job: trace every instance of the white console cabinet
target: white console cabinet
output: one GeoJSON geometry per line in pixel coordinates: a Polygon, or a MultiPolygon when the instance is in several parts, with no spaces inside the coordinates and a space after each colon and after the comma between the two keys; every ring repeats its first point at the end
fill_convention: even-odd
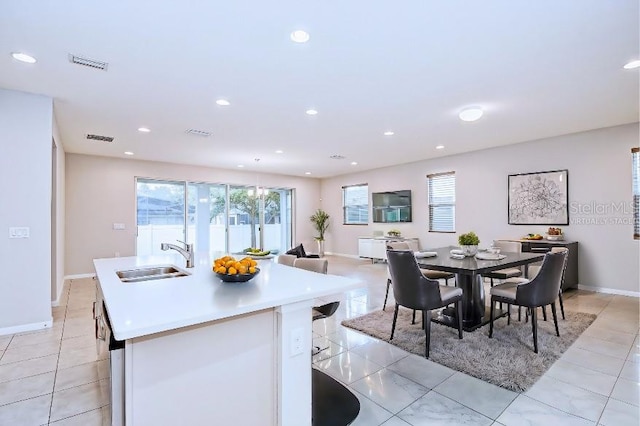
{"type": "Polygon", "coordinates": [[[362,237],[358,239],[359,257],[372,259],[372,261],[380,260],[387,261],[386,253],[387,243],[392,242],[400,242],[400,241],[408,243],[410,247],[414,252],[419,250],[419,238],[390,238],[380,237],[376,238],[370,237],[362,237]]]}

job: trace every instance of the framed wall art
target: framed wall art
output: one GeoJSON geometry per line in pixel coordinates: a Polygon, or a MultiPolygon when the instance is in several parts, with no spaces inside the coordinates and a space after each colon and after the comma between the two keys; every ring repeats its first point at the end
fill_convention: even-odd
{"type": "Polygon", "coordinates": [[[568,170],[556,170],[540,172],[508,175],[508,223],[515,225],[569,225],[568,200],[568,170]]]}

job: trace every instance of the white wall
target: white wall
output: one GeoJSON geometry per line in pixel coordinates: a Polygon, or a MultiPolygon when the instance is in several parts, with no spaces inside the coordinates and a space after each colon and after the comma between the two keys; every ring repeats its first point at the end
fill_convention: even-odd
{"type": "Polygon", "coordinates": [[[52,100],[47,97],[0,89],[0,143],[2,154],[0,158],[0,192],[2,196],[0,215],[0,266],[0,334],[51,326],[51,181],[52,125],[52,100]],[[30,237],[22,239],[8,239],[8,227],[30,227],[30,237]]]}
{"type": "MultiPolygon", "coordinates": [[[[225,183],[243,185],[256,185],[257,173],[156,162],[93,156],[66,153],[66,248],[65,275],[94,273],[92,262],[93,258],[113,257],[117,251],[122,256],[135,255],[136,225],[135,208],[136,204],[135,177],[214,183],[225,183]],[[126,230],[112,230],[113,222],[125,223],[126,230]]],[[[309,218],[320,205],[320,183],[317,179],[268,174],[260,174],[259,179],[260,186],[294,188],[296,200],[294,206],[294,242],[302,242],[306,247],[315,248],[314,231],[309,218]]]]}
{"type": "MultiPolygon", "coordinates": [[[[405,237],[419,237],[423,248],[457,244],[457,234],[474,230],[480,236],[481,245],[489,245],[493,239],[519,237],[529,233],[544,233],[549,226],[507,225],[507,175],[512,174],[562,169],[569,169],[569,203],[608,205],[624,202],[629,206],[632,199],[630,147],[638,146],[639,136],[638,123],[627,125],[574,134],[429,160],[326,179],[322,181],[322,206],[332,217],[325,247],[326,251],[343,254],[357,255],[357,236],[371,236],[374,230],[400,229],[405,237]],[[396,224],[342,225],[341,186],[368,182],[370,192],[412,189],[413,222],[396,224]],[[428,233],[426,174],[456,171],[456,234],[428,233]]],[[[640,285],[640,250],[638,241],[634,241],[630,210],[625,213],[594,214],[578,214],[570,212],[570,226],[562,226],[568,239],[579,241],[579,280],[581,285],[638,293],[640,285]],[[627,224],[617,224],[618,219],[627,224]]],[[[442,141],[445,146],[456,141],[442,141]]]]}

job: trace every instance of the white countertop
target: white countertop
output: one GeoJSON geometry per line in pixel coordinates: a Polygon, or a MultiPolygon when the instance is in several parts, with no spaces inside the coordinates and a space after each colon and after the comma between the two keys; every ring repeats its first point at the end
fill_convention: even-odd
{"type": "Polygon", "coordinates": [[[195,268],[184,268],[185,260],[180,254],[95,259],[94,264],[104,297],[114,337],[118,340],[124,340],[243,314],[338,293],[365,285],[357,280],[339,276],[320,274],[278,264],[270,260],[258,260],[258,266],[262,272],[246,283],[224,283],[212,271],[212,258],[207,252],[196,256],[195,268]],[[188,276],[134,283],[122,283],[116,274],[116,271],[161,265],[174,265],[192,275],[188,276]]]}

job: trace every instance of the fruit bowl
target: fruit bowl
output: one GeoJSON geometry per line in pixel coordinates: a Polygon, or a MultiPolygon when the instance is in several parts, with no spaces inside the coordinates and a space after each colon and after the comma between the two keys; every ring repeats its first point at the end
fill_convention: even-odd
{"type": "Polygon", "coordinates": [[[564,236],[563,234],[557,235],[551,235],[547,234],[546,239],[552,241],[557,241],[564,240],[564,236]]]}
{"type": "Polygon", "coordinates": [[[260,273],[260,269],[256,267],[256,272],[252,274],[248,273],[242,274],[224,274],[215,272],[215,275],[219,278],[224,282],[232,282],[236,283],[241,282],[245,282],[250,280],[260,273]]]}

